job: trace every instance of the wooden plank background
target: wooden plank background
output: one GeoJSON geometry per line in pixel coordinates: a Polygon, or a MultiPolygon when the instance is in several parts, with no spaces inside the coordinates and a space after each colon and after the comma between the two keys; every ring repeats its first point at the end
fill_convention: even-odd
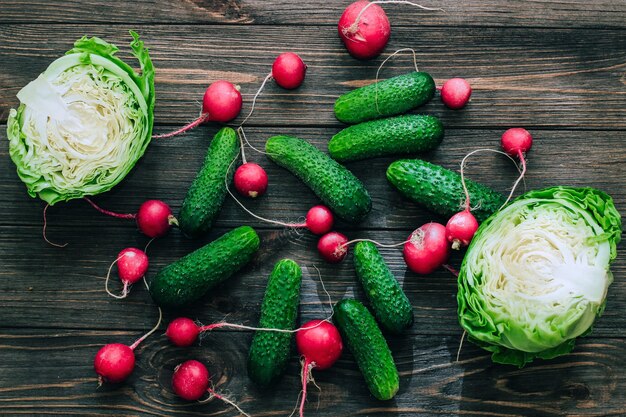
{"type": "MultiPolygon", "coordinates": [[[[138,350],[136,371],[124,385],[98,387],[91,363],[100,345],[112,342],[130,343],[154,324],[158,314],[147,292],[138,286],[126,301],[107,298],[103,288],[105,272],[120,248],[147,244],[131,223],[97,215],[85,202],[75,201],[49,209],[49,238],[70,244],[62,250],[48,246],[41,238],[43,203],[28,197],[8,156],[5,130],[8,111],[18,103],[15,94],[83,35],[98,35],[122,47],[121,56],[128,59],[128,28],[139,31],[150,50],[157,70],[156,132],[164,132],[194,117],[207,84],[223,77],[241,85],[246,114],[254,94],[278,53],[289,50],[299,53],[308,65],[307,79],[300,89],[288,92],[269,83],[246,130],[251,141],[261,147],[267,137],[282,133],[300,136],[322,149],[341,125],[333,117],[332,104],[339,94],[372,81],[383,57],[365,63],[349,58],[336,34],[336,22],[347,1],[224,1],[198,0],[150,1],[0,1],[0,139],[0,257],[0,415],[137,416],[238,415],[223,403],[187,404],[174,398],[169,382],[175,365],[191,357],[207,362],[218,390],[227,393],[254,416],[288,415],[297,402],[299,368],[295,350],[286,375],[272,391],[259,391],[247,378],[245,363],[251,332],[216,331],[190,350],[170,347],[162,333],[150,338],[138,350]]],[[[528,189],[560,184],[595,186],[612,194],[621,213],[626,212],[626,1],[458,1],[444,0],[435,4],[446,12],[428,12],[397,5],[384,6],[394,27],[387,53],[402,47],[416,47],[420,68],[431,73],[439,84],[452,76],[465,76],[475,88],[471,104],[463,111],[446,110],[437,99],[417,111],[441,116],[447,136],[439,148],[424,157],[455,170],[464,154],[478,147],[496,147],[503,129],[521,125],[531,130],[536,140],[529,157],[528,189]]],[[[621,243],[605,314],[597,321],[592,335],[579,341],[573,353],[550,361],[539,361],[523,369],[492,364],[486,352],[465,343],[458,363],[455,358],[461,333],[456,316],[456,280],[443,270],[422,278],[406,270],[399,250],[381,250],[414,306],[416,322],[406,335],[388,338],[401,375],[401,390],[393,401],[381,402],[371,398],[348,351],[332,370],[315,374],[321,393],[312,390],[306,414],[324,416],[418,416],[445,415],[492,416],[569,416],[626,415],[626,262],[621,243]]],[[[176,230],[150,246],[151,273],[235,226],[248,223],[260,231],[264,247],[247,268],[185,312],[165,312],[165,322],[182,313],[207,323],[222,319],[255,325],[268,273],[276,260],[290,256],[305,267],[299,322],[327,315],[327,304],[312,265],[318,266],[333,300],[364,295],[356,282],[350,257],[340,265],[331,266],[318,259],[315,236],[275,228],[248,216],[228,199],[213,231],[198,241],[185,240],[176,230]]],[[[147,198],[162,198],[177,210],[218,126],[208,125],[176,139],[154,142],[126,180],[109,193],[94,198],[101,206],[131,213],[147,198]]],[[[339,222],[336,228],[352,238],[365,237],[393,243],[404,239],[414,228],[430,220],[445,221],[403,198],[388,185],[384,173],[392,157],[348,164],[374,197],[372,214],[357,227],[339,222]]],[[[318,200],[290,174],[251,151],[249,157],[265,166],[271,179],[268,195],[247,205],[263,217],[297,220],[318,200]]],[[[476,158],[468,168],[469,175],[505,193],[515,178],[515,169],[503,158],[486,154],[476,158]]],[[[410,58],[397,56],[383,72],[384,77],[410,70],[410,58]]],[[[450,263],[460,265],[461,255],[457,253],[450,263]]]]}

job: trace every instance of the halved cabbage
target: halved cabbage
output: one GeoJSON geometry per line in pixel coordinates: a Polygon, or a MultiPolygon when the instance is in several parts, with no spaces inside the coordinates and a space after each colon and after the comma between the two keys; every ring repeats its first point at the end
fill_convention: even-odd
{"type": "Polygon", "coordinates": [[[137,74],[129,65],[114,56],[118,48],[98,38],[83,38],[75,42],[74,47],[64,56],[54,61],[41,75],[18,92],[17,96],[21,103],[17,110],[11,109],[8,121],[9,152],[21,179],[32,197],[38,196],[49,204],[104,192],[110,189],[124,178],[143,154],[151,139],[155,98],[154,89],[154,69],[148,53],[138,35],[132,31],[132,53],[140,62],[141,74],[137,74]]]}
{"type": "Polygon", "coordinates": [[[608,266],[616,256],[616,248],[621,236],[621,219],[609,195],[591,188],[554,187],[526,193],[489,218],[481,225],[473,239],[463,261],[458,280],[458,313],[461,326],[467,331],[471,340],[492,353],[493,362],[523,366],[537,357],[547,359],[570,352],[574,346],[574,339],[589,332],[594,321],[603,311],[608,288],[613,278],[608,266]]]}

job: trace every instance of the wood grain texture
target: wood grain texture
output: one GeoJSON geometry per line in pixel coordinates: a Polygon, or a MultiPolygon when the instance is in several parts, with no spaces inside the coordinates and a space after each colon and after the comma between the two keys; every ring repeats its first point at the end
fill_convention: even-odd
{"type": "MultiPolygon", "coordinates": [[[[584,338],[573,353],[548,362],[540,361],[521,370],[507,366],[494,366],[484,352],[469,343],[464,346],[459,363],[454,360],[459,340],[457,336],[419,336],[412,337],[389,337],[389,343],[400,374],[400,391],[392,401],[376,401],[368,392],[351,354],[346,351],[331,370],[313,373],[321,392],[312,388],[306,410],[308,415],[354,416],[429,416],[436,415],[493,416],[618,416],[626,413],[626,377],[622,371],[625,365],[626,341],[620,338],[584,338]]],[[[7,330],[0,332],[0,406],[4,415],[28,414],[37,407],[37,415],[126,416],[148,415],[153,416],[234,416],[239,415],[221,402],[213,400],[207,404],[186,403],[176,398],[171,389],[170,380],[175,366],[191,357],[208,365],[216,391],[225,393],[245,410],[256,416],[288,415],[295,406],[299,390],[299,365],[297,356],[293,354],[283,379],[271,390],[261,391],[247,378],[246,359],[252,332],[215,332],[204,337],[200,346],[182,349],[170,346],[164,336],[153,336],[137,349],[137,365],[134,373],[124,385],[98,387],[92,364],[93,357],[102,344],[112,342],[130,343],[138,336],[136,332],[116,331],[34,330],[7,330]]]]}
{"type": "MultiPolygon", "coordinates": [[[[4,0],[0,5],[0,23],[49,22],[101,23],[103,18],[115,24],[196,23],[270,25],[324,25],[335,26],[344,9],[352,0],[332,1],[310,0],[299,2],[291,0],[173,0],[169,1],[141,0],[130,2],[119,0],[103,2],[91,0],[30,0],[26,1],[4,0]]],[[[624,28],[626,24],[626,4],[620,1],[598,0],[591,2],[580,0],[553,0],[504,2],[496,0],[485,0],[470,2],[463,2],[452,0],[421,2],[424,6],[441,8],[445,11],[425,11],[405,5],[383,5],[392,26],[471,26],[538,27],[609,27],[624,28]]]]}
{"type": "MultiPolygon", "coordinates": [[[[440,116],[446,127],[509,127],[515,125],[548,128],[624,129],[626,105],[626,30],[600,30],[511,28],[504,31],[497,28],[458,28],[452,31],[446,28],[400,27],[395,31],[388,47],[389,51],[411,46],[418,48],[420,68],[432,74],[439,85],[448,78],[461,75],[469,80],[474,90],[471,105],[463,111],[446,110],[437,98],[418,110],[440,116]]],[[[356,61],[347,55],[333,28],[306,26],[294,32],[279,26],[178,26],[156,25],[141,28],[142,37],[150,48],[157,71],[156,124],[182,124],[194,118],[199,111],[199,102],[208,83],[224,78],[240,85],[246,103],[239,121],[247,114],[252,97],[268,72],[276,55],[287,50],[298,52],[309,66],[306,80],[302,88],[288,92],[270,83],[260,98],[250,124],[282,126],[339,126],[333,114],[333,104],[338,96],[356,87],[372,82],[382,58],[366,62],[356,61]]],[[[103,25],[0,25],[0,120],[6,120],[10,108],[17,105],[16,93],[70,47],[73,41],[86,34],[100,36],[122,47],[128,44],[127,27],[116,27],[114,31],[103,25]]],[[[381,73],[385,77],[409,71],[411,59],[397,58],[392,66],[381,73]]]]}

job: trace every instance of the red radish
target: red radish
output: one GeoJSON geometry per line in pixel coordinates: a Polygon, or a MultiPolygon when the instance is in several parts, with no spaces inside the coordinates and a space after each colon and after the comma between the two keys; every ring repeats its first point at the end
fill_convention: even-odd
{"type": "Polygon", "coordinates": [[[268,185],[268,177],[266,171],[259,165],[255,163],[249,162],[239,166],[234,175],[234,183],[235,187],[240,194],[248,197],[255,198],[258,196],[262,195],[266,192],[268,185]]]}
{"type": "Polygon", "coordinates": [[[237,117],[241,111],[242,105],[242,98],[239,87],[227,81],[219,80],[211,84],[205,91],[203,98],[202,110],[200,116],[190,123],[172,132],[164,134],[154,135],[151,138],[169,138],[188,131],[208,121],[212,121],[225,123],[237,117]]]}
{"type": "Polygon", "coordinates": [[[441,98],[444,104],[451,109],[461,109],[469,102],[472,90],[470,84],[465,79],[459,78],[452,78],[444,83],[441,89],[441,98]]]}
{"type": "Polygon", "coordinates": [[[210,386],[210,381],[211,377],[206,367],[201,362],[194,360],[189,360],[179,365],[175,368],[172,380],[172,388],[175,394],[187,401],[197,401],[207,393],[211,396],[219,399],[236,408],[242,414],[249,417],[249,415],[242,410],[235,403],[215,392],[210,386]]]}
{"type": "Polygon", "coordinates": [[[386,14],[382,8],[376,4],[372,4],[366,0],[359,0],[346,7],[338,23],[338,33],[349,53],[355,58],[364,60],[373,58],[379,55],[385,47],[389,39],[391,31],[390,24],[386,14]]]}
{"type": "Polygon", "coordinates": [[[504,132],[501,138],[501,145],[504,152],[514,157],[527,153],[532,148],[532,136],[526,129],[520,128],[511,128],[504,132]]]}
{"type": "Polygon", "coordinates": [[[176,225],[178,224],[169,206],[161,200],[146,200],[140,207],[136,217],[138,226],[141,232],[147,236],[153,238],[164,236],[170,229],[172,225],[176,225]]]}
{"type": "Polygon", "coordinates": [[[166,335],[171,342],[176,346],[185,347],[192,345],[197,339],[200,333],[200,327],[192,320],[185,317],[180,317],[170,322],[166,331],[166,335]]]}
{"type": "Polygon", "coordinates": [[[342,339],[338,330],[334,325],[325,320],[312,320],[302,325],[301,330],[296,333],[296,343],[299,353],[303,357],[302,368],[302,396],[300,406],[300,416],[304,416],[304,407],[306,399],[307,389],[307,383],[312,379],[311,372],[313,368],[321,370],[328,369],[335,363],[342,353],[343,347],[342,339]]]}
{"type": "Polygon", "coordinates": [[[133,371],[135,363],[135,356],[134,351],[138,346],[144,340],[157,330],[161,323],[162,317],[162,312],[159,307],[159,318],[157,323],[153,329],[138,339],[130,346],[118,343],[108,344],[102,347],[97,353],[94,360],[94,368],[99,377],[99,383],[107,382],[114,383],[120,383],[127,379],[133,371]]]}
{"type": "Polygon", "coordinates": [[[477,230],[479,226],[478,222],[473,214],[471,214],[470,210],[466,208],[466,209],[452,216],[446,224],[446,237],[448,241],[452,243],[452,249],[458,250],[462,247],[468,246],[477,230]]]}
{"type": "Polygon", "coordinates": [[[294,89],[299,87],[303,83],[305,76],[307,67],[302,60],[297,54],[291,52],[287,52],[279,55],[275,60],[272,67],[272,77],[280,87],[287,89],[294,89]]]}
{"type": "Polygon", "coordinates": [[[107,210],[100,207],[88,197],[83,198],[87,202],[98,211],[103,214],[118,218],[135,220],[140,231],[150,238],[163,237],[173,225],[178,226],[177,220],[174,216],[170,207],[164,202],[160,200],[147,200],[141,205],[137,213],[130,213],[124,214],[107,210]]]}
{"type": "Polygon", "coordinates": [[[348,238],[340,232],[329,232],[321,237],[318,242],[317,249],[321,256],[329,263],[339,263],[344,259],[348,251],[348,238]]]}
{"type": "Polygon", "coordinates": [[[128,295],[130,286],[145,276],[149,265],[148,257],[145,252],[139,249],[130,247],[122,250],[118,255],[115,262],[110,266],[105,283],[105,289],[110,296],[120,299],[124,298],[128,295]],[[118,296],[110,292],[108,288],[108,283],[112,266],[117,262],[118,271],[118,275],[123,284],[123,289],[122,294],[118,296]]]}
{"type": "Polygon", "coordinates": [[[104,346],[98,351],[95,357],[94,364],[95,371],[99,376],[101,382],[120,383],[127,379],[133,371],[135,363],[135,356],[133,351],[129,346],[118,343],[112,343],[104,346]]]}
{"type": "Polygon", "coordinates": [[[329,232],[332,228],[334,222],[334,218],[332,212],[326,206],[318,205],[311,208],[306,215],[305,226],[307,228],[313,233],[317,235],[321,235],[329,232]]]}
{"type": "Polygon", "coordinates": [[[232,120],[238,116],[242,107],[242,97],[238,87],[227,81],[220,80],[213,83],[207,88],[203,97],[203,104],[202,113],[208,115],[208,120],[225,123],[232,120]]]}
{"type": "Polygon", "coordinates": [[[409,237],[409,241],[405,243],[403,253],[405,261],[410,270],[419,274],[427,274],[431,273],[444,264],[448,258],[450,251],[450,246],[446,236],[446,229],[442,224],[432,222],[424,225],[414,231],[409,237]]]}

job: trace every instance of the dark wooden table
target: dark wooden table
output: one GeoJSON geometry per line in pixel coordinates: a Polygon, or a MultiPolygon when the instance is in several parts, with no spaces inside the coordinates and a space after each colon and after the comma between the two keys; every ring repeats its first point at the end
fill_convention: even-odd
{"type": "MultiPolygon", "coordinates": [[[[99,347],[110,342],[130,343],[156,323],[157,311],[146,291],[138,285],[127,300],[114,300],[104,293],[104,276],[120,248],[147,244],[132,224],[100,215],[80,200],[50,208],[48,237],[69,244],[64,250],[49,246],[41,239],[43,202],[29,198],[8,156],[5,129],[9,109],[18,103],[15,94],[83,35],[95,35],[119,45],[128,59],[128,29],[136,29],[150,49],[157,72],[156,132],[166,132],[194,117],[206,85],[222,77],[240,85],[244,96],[244,114],[277,53],[295,50],[308,64],[307,80],[299,90],[285,91],[270,83],[264,90],[247,132],[250,140],[260,147],[268,136],[284,133],[302,137],[324,150],[328,138],[341,128],[331,112],[337,95],[372,81],[383,57],[401,47],[417,48],[420,68],[432,74],[439,84],[453,76],[467,77],[475,91],[465,111],[446,110],[437,98],[418,111],[440,116],[446,127],[446,137],[440,148],[425,158],[456,170],[463,155],[478,147],[497,147],[504,128],[525,126],[535,137],[526,184],[528,189],[560,184],[595,186],[612,194],[620,211],[626,212],[626,2],[611,0],[439,1],[445,12],[428,12],[397,5],[385,6],[394,29],[384,56],[364,63],[350,58],[337,37],[336,23],[347,2],[260,0],[89,1],[2,0],[0,8],[0,204],[0,415],[8,415],[237,415],[224,403],[188,404],[175,398],[169,385],[174,366],[191,357],[209,364],[215,385],[255,416],[289,415],[299,393],[299,364],[295,350],[285,376],[272,391],[259,391],[247,378],[245,365],[251,332],[217,331],[204,338],[201,345],[186,349],[170,347],[161,330],[138,349],[135,373],[121,386],[98,386],[91,361],[99,347]]],[[[327,416],[372,415],[571,416],[626,415],[626,245],[620,244],[606,310],[590,336],[579,340],[573,353],[550,361],[539,361],[523,369],[493,364],[485,351],[465,343],[458,362],[454,359],[462,332],[456,319],[456,279],[443,270],[423,277],[407,272],[399,249],[381,250],[414,305],[415,323],[406,336],[388,338],[401,375],[401,389],[393,401],[381,402],[371,398],[351,355],[346,352],[333,369],[315,374],[321,393],[312,388],[306,414],[327,416]]],[[[256,221],[227,199],[215,229],[202,240],[187,240],[176,230],[150,247],[151,273],[232,228],[245,223],[259,229],[264,244],[255,261],[185,314],[207,323],[227,318],[232,322],[255,325],[268,273],[276,260],[289,256],[305,267],[299,323],[326,315],[325,300],[312,265],[318,266],[334,301],[348,295],[363,299],[350,259],[335,267],[322,262],[315,251],[316,238],[308,233],[296,234],[256,221]]],[[[177,210],[217,125],[207,125],[174,140],[155,140],[127,179],[112,191],[94,198],[102,207],[131,213],[147,198],[162,198],[177,210]]],[[[352,238],[371,238],[387,242],[400,242],[418,225],[440,218],[401,197],[385,180],[385,171],[392,157],[348,164],[373,195],[373,209],[366,221],[356,227],[341,223],[336,228],[352,238]]],[[[271,179],[269,194],[247,205],[262,216],[295,220],[319,200],[292,175],[252,152],[252,158],[266,167],[271,179]]],[[[470,176],[505,193],[515,179],[516,170],[501,156],[481,155],[467,168],[470,176]]],[[[398,57],[383,73],[385,77],[409,71],[411,59],[398,57]]],[[[461,257],[456,255],[450,263],[459,266],[461,257]]],[[[175,315],[165,312],[166,324],[175,315]]]]}

